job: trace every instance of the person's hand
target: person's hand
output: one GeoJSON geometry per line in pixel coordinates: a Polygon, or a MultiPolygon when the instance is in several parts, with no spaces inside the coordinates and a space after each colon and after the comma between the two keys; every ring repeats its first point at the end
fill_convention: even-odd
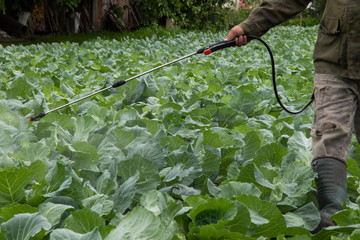
{"type": "Polygon", "coordinates": [[[240,47],[246,45],[248,43],[247,38],[242,28],[238,25],[231,29],[227,35],[226,39],[223,41],[230,41],[235,39],[236,41],[236,45],[240,47]]]}

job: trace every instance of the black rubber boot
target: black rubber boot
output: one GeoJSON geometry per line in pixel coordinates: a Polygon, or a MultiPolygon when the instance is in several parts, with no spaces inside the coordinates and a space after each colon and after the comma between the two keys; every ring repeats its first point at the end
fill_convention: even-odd
{"type": "Polygon", "coordinates": [[[330,221],[330,217],[337,212],[343,209],[343,203],[346,197],[347,189],[347,169],[346,164],[342,161],[332,158],[320,158],[313,161],[312,164],[313,171],[318,174],[315,177],[315,181],[317,189],[317,195],[320,211],[321,220],[320,223],[311,233],[314,234],[320,231],[322,228],[336,225],[335,223],[330,221]]]}

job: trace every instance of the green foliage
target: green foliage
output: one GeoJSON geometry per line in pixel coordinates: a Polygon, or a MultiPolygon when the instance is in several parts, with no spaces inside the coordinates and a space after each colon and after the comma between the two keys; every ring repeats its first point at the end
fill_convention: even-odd
{"type": "Polygon", "coordinates": [[[302,13],[291,19],[282,24],[282,25],[286,26],[287,25],[292,25],[311,26],[318,25],[320,22],[321,17],[325,7],[326,1],[327,0],[317,0],[312,2],[311,6],[305,9],[302,13]]]}
{"type": "Polygon", "coordinates": [[[236,10],[237,9],[230,8],[225,12],[227,19],[227,25],[228,23],[229,27],[232,27],[239,24],[245,20],[249,15],[251,12],[253,10],[249,8],[236,10]]]}
{"type": "Polygon", "coordinates": [[[81,0],[56,0],[59,5],[60,8],[68,8],[72,11],[74,11],[78,6],[81,2],[81,0]]]}
{"type": "Polygon", "coordinates": [[[291,19],[286,22],[282,24],[283,26],[296,25],[301,26],[299,25],[306,27],[318,25],[320,23],[320,19],[318,18],[302,18],[300,21],[300,18],[293,18],[295,19],[291,19]]]}
{"type": "MultiPolygon", "coordinates": [[[[144,2],[139,0],[133,1],[141,10],[144,17],[143,22],[146,26],[164,25],[165,19],[168,18],[172,20],[178,28],[186,29],[219,30],[228,29],[240,23],[245,20],[254,8],[260,5],[260,1],[244,1],[245,7],[240,7],[237,11],[235,7],[224,7],[225,3],[232,4],[225,0],[204,1],[192,0],[172,0],[172,1],[156,0],[148,1],[144,2]]],[[[321,1],[316,1],[312,8],[306,9],[303,13],[302,19],[298,16],[286,22],[282,25],[300,25],[300,20],[302,26],[311,26],[319,24],[320,17],[322,13],[324,5],[321,1]]]]}
{"type": "Polygon", "coordinates": [[[27,213],[23,213],[25,214],[20,214],[16,215],[8,221],[2,224],[1,225],[3,229],[7,232],[6,235],[8,240],[12,240],[19,239],[27,240],[34,236],[42,230],[40,229],[48,230],[51,228],[51,224],[48,222],[46,218],[39,213],[35,213],[31,214],[27,213]]]}
{"type": "MultiPolygon", "coordinates": [[[[243,7],[252,9],[259,6],[262,2],[261,0],[239,0],[239,3],[245,4],[243,5],[245,6],[243,7]]],[[[241,5],[240,8],[242,7],[241,5]]]]}
{"type": "Polygon", "coordinates": [[[140,9],[143,16],[145,17],[144,22],[145,25],[151,25],[155,24],[156,25],[159,23],[160,19],[165,18],[167,17],[172,18],[176,17],[180,12],[181,2],[181,0],[169,0],[171,1],[163,0],[155,0],[147,1],[135,0],[131,2],[136,5],[140,9]]]}
{"type": "Polygon", "coordinates": [[[178,27],[186,29],[205,29],[218,30],[223,28],[227,23],[227,8],[223,8],[224,4],[230,2],[227,0],[213,0],[209,1],[193,0],[173,0],[169,1],[165,0],[155,0],[147,1],[135,0],[132,2],[138,6],[145,18],[143,23],[148,26],[159,24],[162,21],[166,20],[166,18],[170,18],[175,24],[178,27]]]}
{"type": "Polygon", "coordinates": [[[5,14],[6,11],[5,0],[0,0],[0,12],[3,14],[5,14]]]}
{"type": "MultiPolygon", "coordinates": [[[[308,232],[319,223],[319,218],[310,163],[312,157],[310,131],[313,113],[309,107],[304,114],[293,116],[282,111],[273,96],[269,58],[264,47],[254,40],[244,48],[228,48],[208,56],[197,55],[129,82],[123,86],[109,90],[61,110],[54,112],[35,122],[27,122],[27,117],[55,108],[124,79],[131,77],[192,52],[199,48],[223,39],[227,32],[200,32],[149,28],[132,33],[127,37],[93,39],[80,44],[70,42],[0,47],[0,218],[1,224],[0,239],[75,239],[196,239],[286,239],[323,239],[339,236],[355,239],[359,233],[359,195],[357,191],[360,172],[356,161],[359,155],[359,145],[354,141],[348,163],[349,177],[349,195],[344,210],[332,217],[339,225],[324,230],[312,237],[308,232]]],[[[312,53],[317,28],[292,26],[275,28],[263,37],[275,52],[279,92],[286,105],[296,110],[307,102],[313,91],[313,76],[312,53]]]]}
{"type": "Polygon", "coordinates": [[[0,0],[0,13],[6,14],[5,13],[8,11],[14,11],[15,15],[16,14],[22,11],[32,11],[33,8],[35,4],[40,3],[43,1],[41,0],[0,0]]]}
{"type": "Polygon", "coordinates": [[[175,24],[181,28],[192,29],[200,29],[221,30],[226,26],[228,17],[228,8],[223,8],[224,4],[230,2],[227,0],[213,0],[209,1],[191,0],[183,1],[180,9],[179,14],[174,20],[175,24]]]}
{"type": "Polygon", "coordinates": [[[313,0],[312,6],[314,9],[313,14],[316,14],[318,18],[319,17],[323,15],[322,14],[325,8],[326,2],[326,0],[315,0],[314,2],[313,0]]]}

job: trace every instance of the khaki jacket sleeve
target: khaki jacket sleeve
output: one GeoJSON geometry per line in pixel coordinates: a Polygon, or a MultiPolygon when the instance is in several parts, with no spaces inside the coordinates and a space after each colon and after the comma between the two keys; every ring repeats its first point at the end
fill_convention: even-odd
{"type": "Polygon", "coordinates": [[[311,0],[264,0],[260,7],[254,9],[247,19],[240,24],[246,34],[251,34],[259,37],[266,33],[269,29],[285,21],[299,13],[305,9],[311,0]]]}

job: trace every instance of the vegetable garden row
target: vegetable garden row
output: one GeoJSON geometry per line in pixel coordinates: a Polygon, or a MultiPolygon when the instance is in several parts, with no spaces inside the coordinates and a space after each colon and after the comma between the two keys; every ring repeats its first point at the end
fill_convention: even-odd
{"type": "MultiPolygon", "coordinates": [[[[333,217],[338,226],[325,229],[313,237],[309,233],[319,222],[312,172],[310,165],[312,158],[310,131],[313,114],[311,108],[299,115],[289,115],[280,109],[273,95],[270,61],[265,48],[255,41],[242,48],[228,48],[207,56],[198,55],[129,82],[125,85],[98,95],[67,108],[50,114],[38,121],[28,122],[28,117],[50,110],[110,85],[195,51],[199,48],[223,39],[227,32],[200,32],[160,31],[150,37],[142,38],[135,35],[118,40],[97,39],[79,44],[67,42],[61,43],[0,47],[0,220],[1,226],[0,239],[107,239],[287,239],[358,239],[360,214],[357,202],[360,170],[356,162],[359,158],[359,147],[354,139],[348,162],[348,199],[344,210],[333,217]]],[[[316,27],[293,27],[275,28],[264,37],[274,52],[280,95],[286,105],[297,110],[308,101],[312,93],[313,79],[312,53],[316,35],[316,27]]]]}

